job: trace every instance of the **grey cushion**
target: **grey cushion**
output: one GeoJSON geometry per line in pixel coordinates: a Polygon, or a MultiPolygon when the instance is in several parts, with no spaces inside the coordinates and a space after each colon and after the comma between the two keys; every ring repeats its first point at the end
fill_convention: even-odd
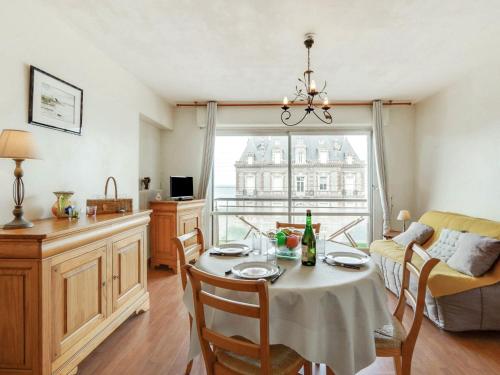
{"type": "Polygon", "coordinates": [[[457,248],[457,244],[460,237],[463,233],[461,232],[444,228],[441,231],[440,237],[438,239],[434,244],[429,247],[428,252],[433,258],[437,258],[446,263],[450,257],[456,252],[457,248]]]}
{"type": "Polygon", "coordinates": [[[421,245],[427,241],[432,235],[435,230],[431,227],[426,225],[418,222],[413,222],[406,231],[393,238],[395,242],[405,247],[412,241],[416,241],[417,244],[421,245]]]}
{"type": "Polygon", "coordinates": [[[482,275],[488,271],[499,257],[500,251],[500,240],[471,233],[463,233],[460,237],[457,243],[457,248],[454,254],[448,259],[447,263],[451,268],[468,275],[477,277],[482,275]]]}

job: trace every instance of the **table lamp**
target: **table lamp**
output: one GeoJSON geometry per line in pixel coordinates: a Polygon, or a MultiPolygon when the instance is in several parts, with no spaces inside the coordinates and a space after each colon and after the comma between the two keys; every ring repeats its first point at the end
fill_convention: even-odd
{"type": "Polygon", "coordinates": [[[398,215],[397,218],[398,221],[403,221],[403,231],[407,230],[406,229],[406,221],[410,220],[411,218],[410,212],[407,210],[401,210],[398,215]]]}
{"type": "Polygon", "coordinates": [[[15,218],[11,222],[4,225],[4,229],[30,228],[34,225],[23,217],[24,212],[22,206],[24,198],[24,184],[22,180],[23,172],[21,165],[25,159],[38,159],[39,155],[32,133],[26,131],[10,129],[4,129],[0,135],[0,158],[7,158],[15,160],[16,166],[14,172],[15,179],[13,185],[13,195],[15,206],[13,213],[15,218]]]}

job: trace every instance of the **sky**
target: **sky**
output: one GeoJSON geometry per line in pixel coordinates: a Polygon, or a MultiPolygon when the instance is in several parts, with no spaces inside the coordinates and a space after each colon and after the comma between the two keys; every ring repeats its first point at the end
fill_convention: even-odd
{"type": "MultiPolygon", "coordinates": [[[[249,136],[217,136],[215,144],[214,162],[215,168],[215,186],[235,186],[235,171],[234,164],[240,157],[246,146],[249,136]]],[[[349,135],[347,137],[349,141],[361,160],[366,160],[367,156],[367,135],[349,135]]]]}

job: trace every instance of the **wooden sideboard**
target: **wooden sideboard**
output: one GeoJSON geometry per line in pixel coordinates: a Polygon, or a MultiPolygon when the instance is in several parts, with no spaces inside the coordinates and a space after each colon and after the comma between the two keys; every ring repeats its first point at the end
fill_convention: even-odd
{"type": "Polygon", "coordinates": [[[205,200],[192,200],[190,201],[150,201],[150,207],[153,212],[152,217],[150,235],[151,257],[151,266],[164,265],[169,266],[176,274],[178,271],[178,267],[177,250],[172,239],[195,229],[196,227],[201,228],[202,224],[202,211],[205,204],[205,200]]]}
{"type": "Polygon", "coordinates": [[[37,221],[32,229],[0,230],[0,375],[25,374],[58,375],[75,374],[79,363],[123,322],[131,315],[149,309],[149,294],[147,290],[147,259],[145,250],[146,232],[151,210],[119,214],[105,214],[94,217],[83,217],[79,220],[51,219],[37,221]]]}

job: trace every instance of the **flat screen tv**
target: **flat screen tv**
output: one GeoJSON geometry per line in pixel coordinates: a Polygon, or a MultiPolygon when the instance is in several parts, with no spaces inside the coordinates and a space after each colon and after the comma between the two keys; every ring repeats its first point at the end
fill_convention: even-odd
{"type": "Polygon", "coordinates": [[[172,198],[179,198],[192,199],[193,195],[193,178],[185,176],[170,176],[170,190],[172,198]]]}

